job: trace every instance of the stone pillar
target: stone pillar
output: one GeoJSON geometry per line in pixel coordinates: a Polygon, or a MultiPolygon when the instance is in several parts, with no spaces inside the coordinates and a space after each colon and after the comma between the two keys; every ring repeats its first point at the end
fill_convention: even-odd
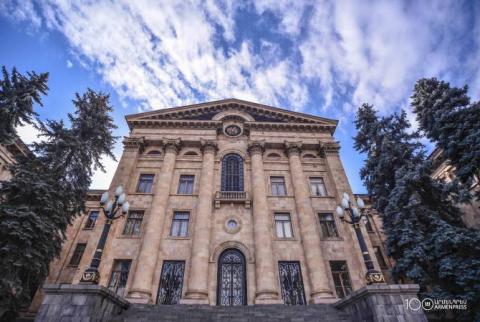
{"type": "Polygon", "coordinates": [[[317,225],[316,221],[318,220],[311,204],[309,187],[305,176],[303,170],[300,158],[301,150],[301,142],[285,142],[286,151],[289,159],[290,168],[293,184],[296,207],[299,220],[302,242],[311,289],[310,299],[311,303],[324,303],[332,300],[333,294],[329,286],[329,279],[324,259],[322,253],[320,237],[316,229],[317,225]]]}
{"type": "Polygon", "coordinates": [[[255,256],[256,295],[255,304],[266,304],[281,303],[277,287],[278,282],[276,276],[277,267],[274,260],[272,244],[271,223],[269,216],[267,198],[267,193],[264,175],[263,159],[264,143],[256,141],[250,141],[248,148],[251,158],[251,174],[253,205],[253,224],[254,234],[255,256]]]}
{"type": "Polygon", "coordinates": [[[138,155],[139,151],[142,152],[144,148],[145,144],[143,137],[126,137],[123,142],[124,147],[122,155],[110,185],[110,190],[114,190],[118,185],[122,185],[125,190],[129,191],[127,184],[131,181],[131,175],[133,171],[138,155]]]}
{"type": "Polygon", "coordinates": [[[165,152],[162,168],[158,177],[155,181],[155,191],[149,215],[146,217],[145,230],[140,250],[138,257],[132,285],[127,298],[132,302],[143,303],[152,303],[151,293],[153,282],[153,278],[160,249],[160,245],[163,232],[163,225],[165,220],[168,203],[175,165],[176,156],[180,148],[181,143],[179,139],[166,139],[162,142],[165,152]]]}
{"type": "Polygon", "coordinates": [[[181,300],[181,304],[209,304],[208,293],[208,275],[209,253],[210,236],[214,187],[214,157],[218,147],[214,141],[201,141],[203,158],[202,170],[199,185],[199,192],[192,245],[192,249],[188,282],[185,298],[181,300]]]}

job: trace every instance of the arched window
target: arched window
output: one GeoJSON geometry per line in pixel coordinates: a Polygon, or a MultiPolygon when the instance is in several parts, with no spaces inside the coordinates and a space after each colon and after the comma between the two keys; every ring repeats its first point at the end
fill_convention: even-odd
{"type": "Polygon", "coordinates": [[[186,156],[198,156],[198,153],[194,151],[189,151],[183,154],[186,156]]]}
{"type": "Polygon", "coordinates": [[[302,156],[304,157],[302,158],[309,159],[316,158],[316,156],[312,154],[306,154],[302,156]]]}
{"type": "Polygon", "coordinates": [[[279,158],[282,156],[279,154],[274,152],[269,154],[268,153],[267,158],[279,158]]]}
{"type": "Polygon", "coordinates": [[[154,156],[162,155],[161,154],[161,152],[157,150],[152,150],[148,152],[147,155],[154,156]]]}
{"type": "Polygon", "coordinates": [[[228,154],[223,158],[222,163],[221,191],[244,191],[243,176],[243,161],[242,157],[236,154],[228,154]]]}

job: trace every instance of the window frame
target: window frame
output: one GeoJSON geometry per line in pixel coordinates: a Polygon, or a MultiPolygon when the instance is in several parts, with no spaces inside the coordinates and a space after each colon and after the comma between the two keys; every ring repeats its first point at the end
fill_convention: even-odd
{"type": "Polygon", "coordinates": [[[122,237],[136,238],[141,236],[142,232],[143,220],[145,216],[145,211],[143,210],[130,210],[126,217],[124,225],[122,231],[122,237]],[[136,222],[131,229],[132,231],[131,235],[126,233],[127,227],[129,223],[129,219],[136,222]],[[139,213],[141,214],[141,218],[130,218],[130,217],[132,213],[139,213]],[[134,234],[135,229],[133,229],[137,226],[135,224],[138,224],[138,234],[134,234]]]}
{"type": "Polygon", "coordinates": [[[290,212],[282,211],[275,211],[273,214],[273,228],[275,236],[277,240],[293,240],[295,237],[293,225],[292,221],[292,217],[290,212]],[[285,227],[288,222],[291,237],[286,237],[286,231],[285,227]],[[281,224],[282,236],[278,235],[277,223],[281,224]],[[288,216],[288,220],[277,219],[277,216],[283,216],[281,215],[288,216]]]}
{"type": "MultiPolygon", "coordinates": [[[[195,186],[195,175],[193,174],[186,173],[184,174],[180,174],[179,176],[177,190],[177,194],[180,195],[192,195],[194,194],[195,186]],[[193,178],[191,180],[191,191],[189,192],[181,192],[182,182],[182,178],[189,177],[193,178]]],[[[188,183],[190,183],[190,182],[186,181],[183,181],[187,183],[187,186],[185,187],[189,188],[188,183]]],[[[187,190],[189,189],[184,189],[187,190]]]]}
{"type": "Polygon", "coordinates": [[[155,178],[155,174],[151,173],[140,173],[138,177],[135,193],[140,194],[152,194],[155,178]],[[148,192],[142,191],[140,191],[140,186],[142,182],[142,177],[144,177],[145,176],[152,176],[150,188],[148,192]]]}
{"type": "Polygon", "coordinates": [[[77,267],[79,266],[84,255],[86,249],[87,243],[78,242],[75,247],[70,257],[69,264],[68,262],[68,267],[77,267]],[[79,246],[81,246],[82,244],[83,248],[81,251],[80,255],[78,257],[77,255],[78,259],[76,262],[77,263],[72,263],[72,262],[75,257],[76,260],[76,256],[78,251],[79,246]]]}
{"type": "Polygon", "coordinates": [[[375,256],[380,269],[385,270],[389,268],[386,258],[383,254],[382,247],[380,246],[372,246],[374,251],[375,256]],[[378,253],[377,251],[378,249],[378,253]]]}
{"type": "Polygon", "coordinates": [[[191,229],[190,224],[192,217],[192,215],[190,210],[174,210],[172,216],[169,235],[169,238],[178,239],[188,239],[190,236],[190,231],[191,229]],[[176,219],[175,216],[178,215],[182,215],[183,213],[183,215],[188,214],[188,219],[176,219]],[[185,235],[181,235],[182,229],[186,221],[186,233],[185,235]],[[174,228],[175,230],[176,235],[174,235],[174,228]],[[178,224],[175,223],[180,223],[178,224]]]}
{"type": "Polygon", "coordinates": [[[332,281],[334,285],[335,293],[337,297],[341,299],[346,297],[352,294],[353,290],[352,281],[350,272],[347,261],[345,260],[331,260],[333,261],[329,261],[330,272],[332,277],[332,281]],[[336,271],[333,270],[332,263],[341,263],[345,265],[346,269],[346,271],[334,270],[336,271]],[[335,282],[335,273],[340,273],[339,277],[340,285],[341,286],[337,286],[335,282]],[[349,285],[346,286],[341,273],[343,273],[346,272],[347,274],[347,280],[349,285]],[[338,288],[341,288],[343,295],[343,297],[340,293],[339,295],[338,288]]]}
{"type": "Polygon", "coordinates": [[[128,282],[128,280],[130,276],[130,272],[132,265],[132,260],[130,259],[114,259],[111,269],[110,276],[107,284],[107,288],[117,295],[124,296],[127,288],[128,282]],[[110,285],[112,282],[114,275],[115,272],[120,272],[120,277],[122,272],[126,272],[125,271],[127,272],[127,277],[126,275],[125,283],[122,294],[118,294],[119,285],[113,285],[113,287],[110,285]],[[120,262],[128,262],[128,270],[116,270],[115,268],[117,263],[119,263],[120,262]]]}
{"type": "Polygon", "coordinates": [[[326,183],[324,177],[316,176],[311,176],[313,177],[309,177],[308,184],[309,182],[309,187],[311,195],[311,196],[316,197],[328,197],[328,191],[326,183]],[[325,194],[323,195],[319,194],[321,195],[316,194],[312,188],[312,181],[316,181],[314,180],[320,180],[323,185],[323,189],[325,194]]]}
{"type": "Polygon", "coordinates": [[[100,214],[100,210],[89,210],[86,220],[86,221],[83,227],[84,230],[93,230],[96,225],[96,223],[100,214]],[[93,219],[93,225],[87,227],[87,225],[90,221],[90,217],[92,213],[96,213],[94,212],[98,213],[94,221],[93,219]]]}
{"type": "Polygon", "coordinates": [[[271,175],[270,178],[270,187],[272,196],[280,197],[285,196],[287,196],[287,190],[285,176],[279,175],[271,175]],[[283,183],[283,194],[278,193],[279,191],[278,187],[282,186],[283,183]],[[281,178],[282,180],[282,182],[279,181],[275,182],[274,183],[274,179],[278,179],[281,178]],[[276,189],[274,191],[274,187],[275,185],[276,189]]]}
{"type": "MultiPolygon", "coordinates": [[[[221,164],[221,191],[232,191],[241,192],[245,191],[245,187],[244,164],[245,160],[240,154],[236,153],[228,153],[222,157],[221,164]],[[238,173],[228,173],[229,169],[229,162],[229,158],[237,162],[238,169],[238,173]],[[237,184],[234,180],[238,180],[237,184]],[[226,189],[229,187],[234,189],[226,189]],[[238,187],[231,187],[236,186],[238,187]]],[[[235,168],[235,165],[232,167],[235,168]]]]}
{"type": "Polygon", "coordinates": [[[339,239],[341,238],[335,216],[332,212],[317,212],[318,220],[318,222],[320,226],[320,230],[321,238],[324,239],[339,239]],[[331,235],[330,232],[331,227],[328,227],[328,222],[334,223],[333,224],[333,229],[335,233],[334,235],[331,235]],[[327,215],[331,216],[331,220],[322,220],[322,216],[327,216],[327,215]],[[328,235],[324,235],[324,227],[323,223],[325,223],[326,230],[329,231],[328,235]]]}

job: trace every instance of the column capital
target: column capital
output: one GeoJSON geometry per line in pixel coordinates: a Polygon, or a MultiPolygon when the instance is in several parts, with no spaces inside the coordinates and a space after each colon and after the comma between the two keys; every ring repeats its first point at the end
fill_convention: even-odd
{"type": "Polygon", "coordinates": [[[200,139],[201,147],[202,154],[211,153],[215,154],[218,150],[218,146],[216,142],[212,140],[208,140],[200,139]]]}
{"type": "Polygon", "coordinates": [[[293,142],[285,141],[285,151],[288,156],[293,155],[300,155],[302,151],[302,142],[300,141],[293,142]]]}
{"type": "Polygon", "coordinates": [[[250,155],[259,154],[263,154],[265,150],[265,144],[264,140],[260,140],[262,141],[250,141],[249,140],[247,149],[250,154],[250,155]]]}
{"type": "Polygon", "coordinates": [[[163,138],[162,141],[162,146],[166,153],[167,152],[173,152],[174,154],[178,154],[179,150],[180,151],[182,143],[180,138],[171,139],[167,138],[163,138]]]}
{"type": "Polygon", "coordinates": [[[338,142],[324,142],[320,141],[319,144],[319,148],[320,154],[323,158],[324,157],[328,154],[335,154],[339,152],[340,148],[340,146],[338,142]]]}
{"type": "Polygon", "coordinates": [[[142,153],[145,148],[145,137],[141,136],[143,137],[124,137],[123,143],[125,151],[126,150],[138,150],[142,153]]]}

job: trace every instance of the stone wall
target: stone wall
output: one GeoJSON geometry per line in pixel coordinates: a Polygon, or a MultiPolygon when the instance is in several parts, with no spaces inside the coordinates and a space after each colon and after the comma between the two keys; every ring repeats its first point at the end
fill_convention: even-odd
{"type": "Polygon", "coordinates": [[[407,308],[406,301],[417,297],[419,286],[414,284],[394,285],[379,284],[375,285],[369,285],[354,292],[349,296],[335,303],[334,306],[338,309],[349,314],[354,322],[406,322],[426,322],[427,319],[422,309],[414,310],[407,308]]]}
{"type": "Polygon", "coordinates": [[[121,313],[124,310],[128,308],[129,303],[109,290],[103,287],[95,285],[87,285],[79,284],[75,285],[59,284],[49,284],[43,286],[44,295],[44,299],[35,319],[36,322],[54,322],[58,321],[65,322],[100,322],[107,321],[121,313]]]}

